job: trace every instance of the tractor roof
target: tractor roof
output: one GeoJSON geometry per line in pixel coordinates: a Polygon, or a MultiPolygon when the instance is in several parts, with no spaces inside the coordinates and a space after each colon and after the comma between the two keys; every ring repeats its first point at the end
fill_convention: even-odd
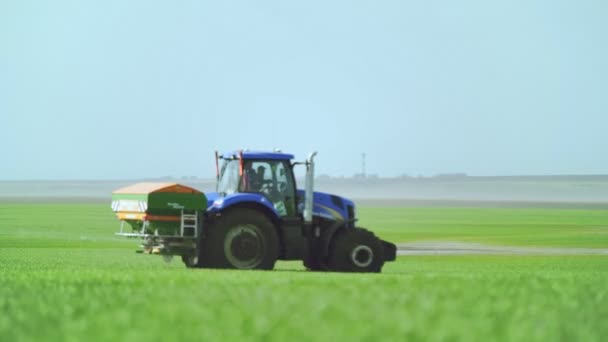
{"type": "MultiPolygon", "coordinates": [[[[251,151],[243,151],[243,159],[247,160],[248,159],[255,159],[276,160],[290,160],[294,158],[295,155],[278,152],[251,151]]],[[[223,159],[227,159],[238,158],[240,151],[233,151],[235,152],[224,153],[222,156],[223,159]]]]}

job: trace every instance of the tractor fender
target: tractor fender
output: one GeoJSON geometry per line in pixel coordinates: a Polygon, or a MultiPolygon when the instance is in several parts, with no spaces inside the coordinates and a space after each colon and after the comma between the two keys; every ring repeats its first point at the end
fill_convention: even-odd
{"type": "Polygon", "coordinates": [[[220,213],[230,208],[234,208],[238,206],[243,206],[263,210],[269,217],[273,221],[278,220],[280,216],[273,204],[268,198],[261,194],[253,193],[238,193],[215,198],[206,211],[209,213],[220,213]]]}
{"type": "Polygon", "coordinates": [[[270,201],[264,196],[260,194],[250,193],[239,193],[237,194],[230,195],[223,197],[219,197],[211,204],[207,210],[209,221],[207,222],[212,223],[215,219],[215,217],[225,215],[234,210],[238,210],[240,208],[246,208],[254,210],[263,214],[273,223],[278,235],[279,233],[279,228],[280,216],[270,201]]]}

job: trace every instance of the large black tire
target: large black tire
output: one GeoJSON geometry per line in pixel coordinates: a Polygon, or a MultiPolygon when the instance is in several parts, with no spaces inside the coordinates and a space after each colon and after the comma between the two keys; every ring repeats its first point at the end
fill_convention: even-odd
{"type": "Polygon", "coordinates": [[[252,209],[240,208],[224,212],[208,229],[206,236],[202,239],[198,262],[201,267],[214,268],[251,269],[260,269],[269,270],[273,269],[278,256],[279,242],[274,225],[265,215],[252,209]]]}
{"type": "Polygon", "coordinates": [[[338,232],[330,245],[328,261],[328,267],[330,271],[349,272],[380,272],[384,264],[384,253],[382,243],[373,233],[361,228],[354,228],[350,229],[344,229],[338,232]]]}
{"type": "Polygon", "coordinates": [[[182,261],[188,269],[189,268],[194,268],[198,266],[199,255],[182,255],[181,257],[182,261]]]}

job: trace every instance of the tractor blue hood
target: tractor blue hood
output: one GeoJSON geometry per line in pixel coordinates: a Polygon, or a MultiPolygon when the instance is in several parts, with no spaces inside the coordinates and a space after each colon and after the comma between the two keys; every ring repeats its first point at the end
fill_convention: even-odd
{"type": "MultiPolygon", "coordinates": [[[[313,215],[336,221],[343,221],[355,219],[354,211],[355,205],[353,201],[342,197],[331,194],[320,192],[314,192],[313,199],[313,215]]],[[[298,210],[301,214],[303,212],[305,191],[299,189],[297,193],[300,200],[298,204],[298,210]]]]}
{"type": "MultiPolygon", "coordinates": [[[[353,201],[336,195],[320,192],[314,192],[313,201],[313,215],[319,217],[330,220],[339,221],[346,221],[355,219],[355,205],[353,201]]],[[[217,212],[242,202],[256,202],[270,209],[278,218],[278,214],[268,199],[262,195],[255,193],[236,193],[221,197],[217,192],[211,192],[205,194],[208,200],[207,211],[217,212]]],[[[298,213],[302,214],[304,206],[304,198],[305,194],[304,190],[298,190],[297,193],[299,200],[297,207],[298,213]]]]}

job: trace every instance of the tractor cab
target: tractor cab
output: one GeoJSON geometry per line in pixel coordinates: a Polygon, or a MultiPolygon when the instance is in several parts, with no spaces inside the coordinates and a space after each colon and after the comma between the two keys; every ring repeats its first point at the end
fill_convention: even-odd
{"type": "Polygon", "coordinates": [[[291,164],[292,155],[280,153],[273,153],[247,152],[231,153],[225,154],[217,158],[224,160],[220,168],[218,159],[218,176],[217,191],[220,196],[225,196],[240,193],[249,193],[262,195],[266,198],[281,217],[290,217],[297,216],[296,186],[291,164]]]}

